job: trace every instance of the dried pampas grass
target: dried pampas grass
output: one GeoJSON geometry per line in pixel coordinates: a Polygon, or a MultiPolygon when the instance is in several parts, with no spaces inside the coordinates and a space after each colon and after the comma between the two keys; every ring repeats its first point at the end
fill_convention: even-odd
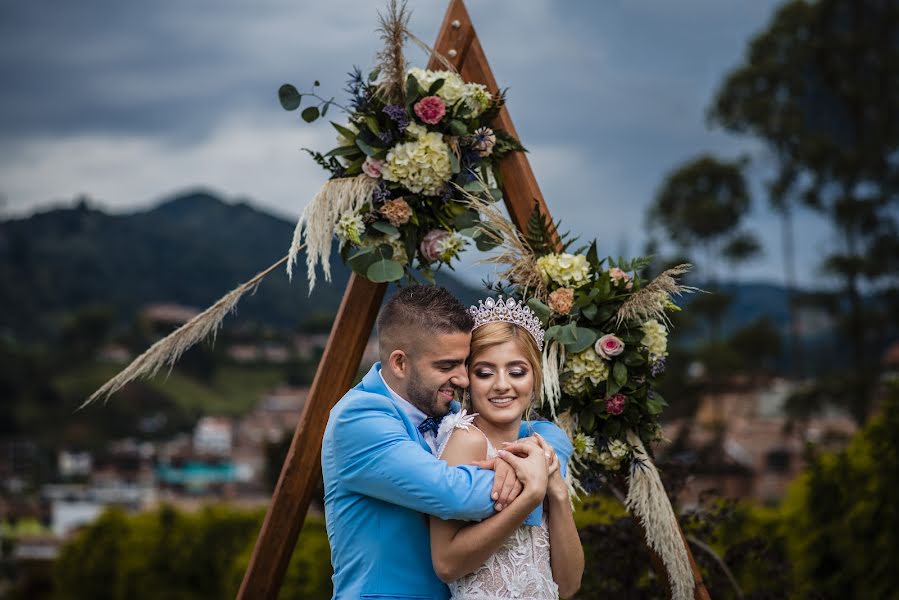
{"type": "Polygon", "coordinates": [[[385,96],[390,102],[398,104],[403,103],[405,96],[406,63],[403,51],[405,39],[409,34],[408,29],[409,14],[405,0],[398,4],[397,0],[390,0],[386,15],[379,13],[379,32],[384,45],[376,58],[380,67],[381,80],[379,85],[385,96]]]}
{"type": "Polygon", "coordinates": [[[663,272],[650,283],[635,293],[620,306],[617,315],[617,325],[628,320],[645,320],[651,318],[670,323],[665,311],[664,303],[659,299],[663,294],[667,300],[672,296],[701,291],[697,288],[682,285],[677,281],[678,277],[686,273],[691,269],[692,265],[684,263],[663,272]]]}
{"type": "Polygon", "coordinates": [[[169,372],[183,353],[198,342],[205,338],[211,333],[214,341],[218,329],[227,315],[236,309],[237,302],[248,292],[254,293],[260,282],[272,271],[289,259],[287,255],[277,262],[228,293],[211,306],[166,337],[158,341],[95,392],[75,410],[80,410],[102,396],[105,402],[113,394],[130,382],[140,377],[147,378],[153,377],[165,363],[169,365],[169,372]]]}
{"type": "Polygon", "coordinates": [[[307,277],[310,295],[314,287],[316,279],[315,268],[320,262],[326,281],[331,281],[330,254],[336,224],[344,214],[357,212],[367,203],[371,202],[373,193],[377,186],[376,180],[366,175],[360,175],[355,177],[332,179],[325,183],[311,202],[305,208],[296,226],[287,260],[287,275],[292,281],[292,271],[301,247],[306,246],[307,277]]]}
{"type": "MultiPolygon", "coordinates": [[[[480,213],[482,226],[478,227],[482,235],[502,248],[498,254],[485,258],[480,261],[505,266],[500,276],[518,287],[525,298],[534,297],[544,302],[548,300],[548,291],[537,263],[537,256],[517,227],[498,209],[496,205],[461,187],[456,186],[463,195],[465,204],[480,213]]],[[[489,187],[479,178],[480,182],[485,190],[489,187]]]]}
{"type": "Polygon", "coordinates": [[[627,507],[641,522],[645,531],[647,543],[659,556],[667,569],[673,600],[692,600],[695,583],[687,549],[679,527],[677,519],[659,476],[658,472],[647,453],[640,438],[632,431],[628,431],[627,436],[628,443],[634,447],[635,457],[642,464],[632,466],[629,480],[628,493],[625,502],[627,507]]]}
{"type": "Polygon", "coordinates": [[[409,31],[407,31],[406,36],[428,54],[430,59],[436,59],[439,64],[446,70],[458,74],[458,70],[456,68],[448,58],[434,49],[422,40],[409,31]]]}

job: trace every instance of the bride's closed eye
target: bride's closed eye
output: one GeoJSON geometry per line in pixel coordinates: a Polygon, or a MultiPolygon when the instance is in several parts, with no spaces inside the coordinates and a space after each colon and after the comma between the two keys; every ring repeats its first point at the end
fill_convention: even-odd
{"type": "MultiPolygon", "coordinates": [[[[475,376],[482,379],[490,377],[495,374],[493,371],[484,369],[477,369],[473,372],[475,376]]],[[[516,378],[520,378],[526,376],[529,372],[525,369],[515,369],[509,371],[509,376],[516,378]]]]}

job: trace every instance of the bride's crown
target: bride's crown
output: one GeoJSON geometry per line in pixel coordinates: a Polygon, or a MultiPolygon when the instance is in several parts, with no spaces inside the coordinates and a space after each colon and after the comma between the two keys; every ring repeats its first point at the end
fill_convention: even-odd
{"type": "Polygon", "coordinates": [[[500,295],[496,300],[489,298],[479,301],[479,306],[472,306],[468,309],[475,322],[473,330],[488,323],[499,322],[508,322],[519,326],[526,330],[535,340],[539,349],[542,350],[544,338],[544,332],[541,322],[527,305],[512,298],[505,300],[500,295]]]}

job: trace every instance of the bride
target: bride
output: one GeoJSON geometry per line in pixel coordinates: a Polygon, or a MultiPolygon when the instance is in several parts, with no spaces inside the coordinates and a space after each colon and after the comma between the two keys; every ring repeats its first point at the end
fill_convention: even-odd
{"type": "Polygon", "coordinates": [[[437,574],[449,586],[453,599],[492,600],[511,598],[546,600],[572,596],[579,588],[584,566],[583,552],[573,518],[568,489],[552,446],[536,433],[530,438],[518,439],[523,416],[541,394],[542,368],[540,349],[543,333],[539,320],[523,304],[506,304],[490,300],[470,310],[475,318],[468,365],[470,386],[464,408],[474,413],[466,416],[465,411],[447,417],[451,421],[438,439],[438,456],[450,465],[469,464],[487,459],[504,460],[514,466],[523,490],[513,502],[489,519],[475,524],[430,517],[432,561],[437,574]],[[538,526],[522,525],[526,515],[543,504],[543,518],[538,526]]]}

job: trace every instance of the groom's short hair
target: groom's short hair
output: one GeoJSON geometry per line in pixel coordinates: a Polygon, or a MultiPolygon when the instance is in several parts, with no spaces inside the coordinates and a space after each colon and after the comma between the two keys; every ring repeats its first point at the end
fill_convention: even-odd
{"type": "Polygon", "coordinates": [[[412,285],[401,289],[385,304],[377,320],[377,329],[382,360],[400,345],[429,334],[468,333],[472,330],[474,323],[472,316],[461,302],[451,293],[443,287],[430,285],[412,285]]]}

